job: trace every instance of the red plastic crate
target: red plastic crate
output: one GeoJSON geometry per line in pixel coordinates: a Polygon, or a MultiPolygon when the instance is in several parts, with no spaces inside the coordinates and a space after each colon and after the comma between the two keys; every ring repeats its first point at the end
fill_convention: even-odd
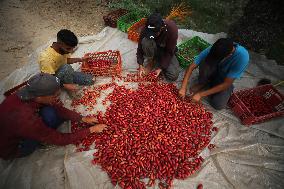
{"type": "Polygon", "coordinates": [[[7,97],[13,94],[22,88],[26,86],[27,82],[27,81],[24,82],[10,89],[4,93],[4,96],[7,97]]]}
{"type": "Polygon", "coordinates": [[[249,125],[263,122],[272,118],[282,116],[284,115],[284,98],[282,94],[270,84],[264,85],[249,89],[240,90],[233,93],[229,100],[228,105],[239,119],[240,119],[243,125],[249,125]],[[253,103],[253,106],[261,106],[258,104],[265,105],[264,109],[270,112],[264,112],[256,108],[249,107],[250,100],[254,98],[259,99],[259,103],[253,103]]]}
{"type": "Polygon", "coordinates": [[[143,18],[131,26],[128,30],[128,39],[129,39],[133,41],[138,42],[140,37],[141,32],[145,25],[147,20],[146,18],[143,18]]]}
{"type": "Polygon", "coordinates": [[[88,53],[84,56],[86,57],[90,57],[89,61],[84,61],[82,64],[81,69],[83,72],[91,74],[97,76],[109,76],[120,75],[121,73],[122,67],[121,56],[119,51],[114,51],[110,50],[108,51],[92,53],[88,53]]]}
{"type": "Polygon", "coordinates": [[[115,28],[117,27],[117,20],[122,16],[128,13],[129,11],[125,9],[119,9],[117,10],[116,10],[112,12],[111,12],[105,16],[103,16],[103,18],[105,25],[115,28]]]}

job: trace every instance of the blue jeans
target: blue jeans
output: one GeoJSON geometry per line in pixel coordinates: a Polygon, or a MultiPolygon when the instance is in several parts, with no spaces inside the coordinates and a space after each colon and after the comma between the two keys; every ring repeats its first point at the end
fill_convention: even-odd
{"type": "Polygon", "coordinates": [[[86,73],[80,72],[75,72],[71,65],[67,64],[64,64],[56,71],[55,76],[58,77],[63,84],[70,84],[87,85],[92,85],[94,84],[93,77],[92,75],[86,73]]]}
{"type": "MultiPolygon", "coordinates": [[[[46,126],[53,129],[57,129],[65,120],[63,119],[59,116],[54,108],[50,106],[46,106],[42,108],[41,108],[39,112],[39,114],[46,126]]],[[[26,156],[30,154],[36,150],[40,143],[39,141],[29,139],[25,139],[20,142],[19,149],[20,153],[20,157],[26,156]]]]}

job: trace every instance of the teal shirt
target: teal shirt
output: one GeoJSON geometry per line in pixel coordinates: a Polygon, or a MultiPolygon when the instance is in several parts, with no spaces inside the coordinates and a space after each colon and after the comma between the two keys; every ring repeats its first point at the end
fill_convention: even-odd
{"type": "MultiPolygon", "coordinates": [[[[219,73],[222,78],[225,78],[240,79],[240,78],[247,67],[249,62],[249,54],[247,50],[242,46],[238,44],[235,44],[235,51],[232,55],[221,62],[220,67],[220,71],[219,73]]],[[[197,66],[198,65],[206,58],[210,51],[211,47],[208,47],[208,48],[204,50],[196,57],[195,56],[194,62],[197,66]]]]}

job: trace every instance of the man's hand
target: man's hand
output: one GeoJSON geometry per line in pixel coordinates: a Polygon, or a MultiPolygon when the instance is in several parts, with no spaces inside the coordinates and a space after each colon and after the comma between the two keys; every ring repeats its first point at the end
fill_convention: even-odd
{"type": "Polygon", "coordinates": [[[183,81],[182,82],[181,89],[179,91],[179,95],[183,98],[185,97],[187,89],[188,82],[193,70],[198,66],[193,62],[190,66],[186,69],[183,81]]]}
{"type": "Polygon", "coordinates": [[[92,58],[89,56],[85,56],[81,58],[81,62],[88,61],[92,58]]]}
{"type": "Polygon", "coordinates": [[[199,102],[200,101],[202,97],[200,93],[195,93],[197,94],[193,95],[192,100],[195,102],[199,102]]]}
{"type": "Polygon", "coordinates": [[[81,58],[69,58],[67,59],[67,63],[70,64],[81,62],[87,58],[88,57],[85,57],[81,58]]]}
{"type": "Polygon", "coordinates": [[[77,84],[63,84],[64,88],[69,91],[75,92],[79,90],[79,88],[77,84]]]}
{"type": "Polygon", "coordinates": [[[139,65],[139,77],[141,77],[145,75],[145,68],[141,65],[139,65]]]}
{"type": "Polygon", "coordinates": [[[181,98],[185,98],[186,94],[186,89],[182,88],[179,90],[179,95],[181,98]]]}
{"type": "Polygon", "coordinates": [[[146,66],[144,69],[144,75],[148,75],[151,71],[152,70],[151,67],[146,66]]]}
{"type": "Polygon", "coordinates": [[[98,123],[98,122],[97,118],[93,117],[84,117],[83,116],[82,121],[89,124],[93,124],[98,123]]]}
{"type": "Polygon", "coordinates": [[[158,68],[156,71],[155,69],[156,77],[158,77],[162,71],[162,69],[158,68]]]}
{"type": "Polygon", "coordinates": [[[107,125],[103,124],[96,124],[96,125],[89,128],[91,133],[99,133],[106,129],[107,125]]]}

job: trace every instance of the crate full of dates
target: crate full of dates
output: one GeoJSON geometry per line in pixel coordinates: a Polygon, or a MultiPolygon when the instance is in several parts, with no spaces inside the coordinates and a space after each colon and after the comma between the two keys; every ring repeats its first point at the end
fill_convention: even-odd
{"type": "Polygon", "coordinates": [[[91,74],[97,76],[117,76],[121,74],[122,65],[120,52],[118,51],[109,50],[109,51],[91,53],[87,53],[84,57],[88,57],[88,59],[82,63],[81,69],[83,72],[91,74]]]}
{"type": "Polygon", "coordinates": [[[135,23],[139,21],[142,18],[146,16],[144,13],[136,12],[130,12],[123,16],[118,19],[117,24],[118,29],[122,31],[123,32],[127,32],[130,27],[135,23]]]}
{"type": "Polygon", "coordinates": [[[143,18],[134,24],[129,28],[128,29],[128,39],[132,40],[133,41],[138,42],[140,38],[140,33],[141,35],[142,30],[145,26],[147,19],[145,18],[143,18]]]}
{"type": "Polygon", "coordinates": [[[210,44],[201,38],[197,36],[196,36],[192,38],[184,41],[179,44],[178,47],[177,57],[182,68],[185,68],[193,62],[195,57],[196,56],[205,49],[210,46],[210,44]]]}
{"type": "Polygon", "coordinates": [[[275,117],[279,117],[284,115],[284,96],[275,88],[270,84],[263,85],[253,88],[245,89],[234,92],[230,98],[228,104],[231,109],[244,125],[249,125],[258,123],[263,122],[270,119],[275,117]]]}
{"type": "Polygon", "coordinates": [[[108,14],[104,16],[103,17],[104,22],[106,26],[109,26],[115,28],[117,27],[117,20],[122,16],[128,13],[128,10],[124,9],[119,9],[114,11],[113,11],[108,14]]]}

